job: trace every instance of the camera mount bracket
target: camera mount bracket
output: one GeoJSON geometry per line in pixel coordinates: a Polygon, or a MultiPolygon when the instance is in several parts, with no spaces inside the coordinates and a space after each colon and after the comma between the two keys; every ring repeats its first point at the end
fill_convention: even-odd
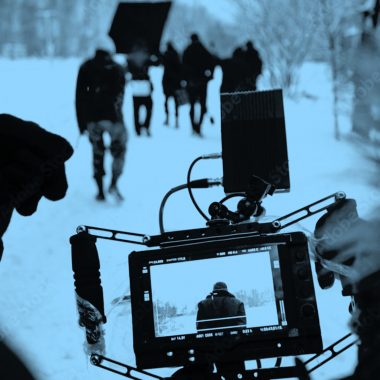
{"type": "Polygon", "coordinates": [[[227,195],[221,202],[213,202],[209,208],[209,213],[212,219],[206,224],[211,225],[239,223],[249,220],[253,216],[258,217],[262,215],[265,210],[262,206],[262,200],[268,195],[274,195],[275,187],[258,176],[252,175],[249,184],[249,190],[244,193],[234,193],[227,195]],[[223,203],[225,201],[235,196],[242,196],[242,199],[238,202],[237,211],[233,212],[228,209],[223,203]]]}
{"type": "MultiPolygon", "coordinates": [[[[295,366],[280,367],[279,365],[272,368],[259,368],[251,370],[245,370],[243,373],[237,374],[237,379],[246,380],[256,379],[261,380],[277,379],[292,378],[297,377],[301,380],[306,380],[310,379],[309,374],[329,362],[342,353],[359,342],[353,335],[349,333],[306,361],[304,362],[297,358],[295,366]],[[307,370],[306,365],[309,365],[311,368],[307,370]]],[[[164,378],[146,371],[128,365],[98,354],[93,354],[90,359],[92,364],[98,367],[132,380],[162,380],[175,379],[180,380],[180,377],[168,378],[164,378]]],[[[216,374],[210,374],[209,380],[220,380],[220,376],[216,374]]]]}
{"type": "Polygon", "coordinates": [[[271,222],[263,223],[256,222],[232,224],[222,223],[211,223],[208,227],[188,230],[167,232],[160,235],[156,235],[150,236],[145,234],[115,230],[91,226],[82,225],[77,228],[77,233],[82,232],[86,232],[92,236],[103,239],[135,244],[142,245],[149,247],[165,247],[200,242],[211,239],[216,240],[223,239],[227,237],[232,238],[246,236],[247,234],[254,235],[268,234],[275,233],[298,222],[328,209],[340,202],[346,199],[346,194],[341,191],[330,195],[317,201],[283,216],[271,222]],[[131,238],[141,238],[139,240],[131,238]]]}

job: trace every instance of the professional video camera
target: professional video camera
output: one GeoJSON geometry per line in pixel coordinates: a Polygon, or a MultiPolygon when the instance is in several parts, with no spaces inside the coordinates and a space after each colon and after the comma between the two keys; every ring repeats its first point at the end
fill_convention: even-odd
{"type": "Polygon", "coordinates": [[[260,92],[245,92],[222,94],[222,154],[212,154],[199,157],[192,162],[187,175],[187,183],[170,190],[163,199],[160,210],[160,235],[154,236],[89,226],[80,226],[71,240],[73,266],[80,322],[85,330],[92,364],[131,379],[160,379],[145,369],[168,367],[184,367],[173,375],[172,379],[233,379],[308,378],[308,374],[352,345],[352,341],[341,347],[350,338],[350,334],[323,350],[319,319],[311,268],[307,237],[301,232],[278,233],[282,229],[320,212],[330,210],[345,201],[345,193],[338,192],[273,221],[260,223],[265,210],[261,203],[266,196],[290,190],[290,186],[282,90],[260,92]],[[96,238],[160,248],[134,252],[129,255],[129,266],[134,346],[137,368],[116,361],[105,356],[103,337],[103,325],[106,321],[96,245],[96,238]],[[187,189],[194,204],[207,223],[207,227],[188,230],[165,232],[163,222],[163,210],[168,197],[180,189],[187,189]],[[223,157],[223,180],[191,180],[193,166],[202,159],[217,159],[223,157]],[[227,195],[220,201],[210,204],[208,217],[196,203],[192,189],[222,184],[227,195]],[[281,367],[281,357],[314,354],[306,363],[296,360],[296,366],[281,367]],[[261,368],[260,358],[277,357],[275,368],[261,368]],[[240,197],[236,212],[229,210],[224,203],[233,197],[240,197]],[[257,369],[247,371],[244,367],[244,360],[257,360],[257,369]],[[322,357],[323,361],[306,370],[322,357]],[[217,365],[217,373],[213,373],[213,364],[217,365]]]}

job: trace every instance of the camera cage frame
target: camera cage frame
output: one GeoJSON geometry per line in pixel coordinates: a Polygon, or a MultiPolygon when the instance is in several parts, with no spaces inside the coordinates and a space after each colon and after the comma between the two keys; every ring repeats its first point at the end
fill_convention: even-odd
{"type": "MultiPolygon", "coordinates": [[[[123,231],[85,225],[78,226],[76,230],[77,234],[84,232],[96,238],[151,247],[165,248],[209,241],[217,242],[233,236],[234,238],[275,234],[285,228],[324,211],[328,211],[338,204],[346,199],[346,193],[339,191],[276,219],[271,222],[261,223],[257,221],[251,222],[232,224],[230,220],[216,218],[212,223],[208,223],[208,227],[186,230],[166,232],[159,235],[149,235],[135,232],[123,231]]],[[[275,379],[297,377],[301,379],[309,379],[308,374],[314,371],[354,345],[359,342],[351,332],[304,362],[297,358],[294,366],[281,367],[281,358],[278,357],[274,368],[262,368],[259,358],[257,369],[246,370],[239,374],[239,379],[275,379]],[[311,366],[308,370],[305,365],[311,366]]],[[[146,371],[112,359],[100,354],[93,353],[90,358],[91,363],[95,366],[127,378],[135,380],[148,379],[162,380],[167,379],[146,371]]]]}

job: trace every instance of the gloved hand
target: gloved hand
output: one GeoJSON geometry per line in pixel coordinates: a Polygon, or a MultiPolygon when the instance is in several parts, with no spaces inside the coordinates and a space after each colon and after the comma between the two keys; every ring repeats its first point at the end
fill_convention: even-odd
{"type": "Polygon", "coordinates": [[[9,224],[14,208],[20,214],[26,216],[33,214],[37,210],[38,203],[43,196],[50,200],[56,201],[64,197],[68,187],[64,163],[73,155],[73,150],[70,144],[62,137],[46,131],[33,122],[25,121],[8,114],[0,114],[0,261],[3,251],[3,246],[1,239],[9,224]]]}
{"type": "Polygon", "coordinates": [[[356,208],[356,202],[351,199],[346,199],[322,216],[317,223],[315,232],[316,242],[316,251],[319,258],[323,260],[323,265],[330,270],[343,276],[347,284],[355,285],[368,276],[380,270],[380,220],[365,221],[358,216],[356,208]]]}

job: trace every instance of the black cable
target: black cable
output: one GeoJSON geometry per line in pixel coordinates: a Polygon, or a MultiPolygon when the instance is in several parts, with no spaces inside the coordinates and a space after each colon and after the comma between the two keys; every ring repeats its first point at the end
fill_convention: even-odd
{"type": "Polygon", "coordinates": [[[194,206],[203,218],[207,221],[211,220],[210,219],[201,209],[199,205],[197,203],[195,199],[190,185],[189,185],[191,181],[191,174],[192,170],[196,163],[205,158],[202,156],[200,156],[193,161],[190,166],[187,175],[187,186],[190,198],[194,206]]]}
{"type": "Polygon", "coordinates": [[[215,153],[217,154],[210,154],[197,157],[191,164],[188,171],[187,176],[187,186],[190,198],[194,206],[203,218],[207,221],[211,220],[210,219],[201,209],[197,203],[195,199],[190,185],[189,185],[191,181],[191,173],[193,169],[193,168],[198,161],[205,159],[215,159],[220,158],[223,156],[219,153],[215,153]]]}
{"type": "Polygon", "coordinates": [[[167,192],[162,200],[160,207],[159,214],[159,222],[160,232],[161,234],[165,232],[163,222],[163,216],[164,208],[169,197],[176,192],[188,188],[188,187],[193,188],[206,188],[220,184],[220,181],[211,179],[203,178],[205,179],[195,180],[190,182],[173,188],[167,192]]]}
{"type": "Polygon", "coordinates": [[[173,188],[167,192],[162,201],[160,206],[159,215],[159,223],[160,233],[162,234],[165,232],[163,222],[163,216],[164,208],[168,198],[174,193],[187,188],[188,186],[188,184],[184,184],[173,188]]]}
{"type": "Polygon", "coordinates": [[[219,179],[214,180],[204,179],[199,180],[191,181],[191,173],[194,166],[198,161],[205,159],[212,159],[221,158],[221,154],[210,154],[208,155],[204,155],[197,158],[192,162],[189,168],[187,175],[187,183],[173,188],[166,193],[161,203],[159,213],[159,226],[161,234],[165,232],[163,221],[163,214],[165,205],[169,197],[176,192],[187,188],[191,199],[195,207],[198,211],[207,221],[210,220],[203,212],[200,208],[195,199],[193,195],[192,188],[206,188],[217,185],[221,185],[222,181],[219,179]]]}

